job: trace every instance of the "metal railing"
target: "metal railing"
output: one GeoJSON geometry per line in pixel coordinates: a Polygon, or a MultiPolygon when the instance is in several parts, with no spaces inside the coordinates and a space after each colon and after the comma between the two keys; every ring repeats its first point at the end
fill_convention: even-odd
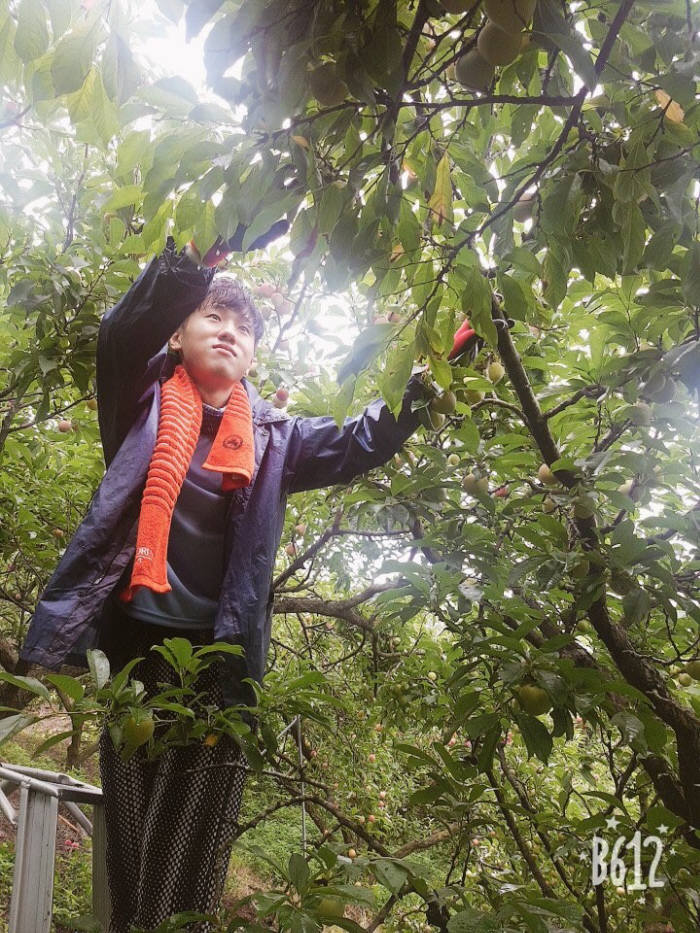
{"type": "Polygon", "coordinates": [[[92,900],[93,914],[106,930],[109,926],[110,904],[106,872],[106,857],[105,828],[102,790],[65,774],[19,765],[0,763],[0,809],[17,830],[13,882],[9,916],[9,933],[49,933],[51,923],[57,822],[59,802],[63,802],[71,814],[92,838],[92,900]],[[16,812],[4,792],[15,785],[20,788],[20,803],[16,812]],[[88,819],[77,804],[87,804],[93,806],[93,821],[88,819]]]}
{"type": "Polygon", "coordinates": [[[298,750],[299,767],[302,778],[300,784],[300,794],[302,798],[301,805],[301,838],[302,852],[306,851],[307,840],[306,831],[306,810],[304,797],[305,795],[305,784],[303,780],[303,764],[302,745],[301,722],[301,716],[298,715],[278,734],[277,739],[278,741],[296,726],[296,742],[298,750]]]}

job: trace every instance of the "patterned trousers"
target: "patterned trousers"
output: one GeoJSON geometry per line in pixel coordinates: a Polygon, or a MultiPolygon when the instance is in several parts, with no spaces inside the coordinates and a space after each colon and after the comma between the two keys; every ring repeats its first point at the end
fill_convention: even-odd
{"type": "MultiPolygon", "coordinates": [[[[245,779],[244,765],[246,761],[235,742],[223,734],[213,747],[200,742],[168,749],[158,760],[148,761],[142,747],[127,762],[123,761],[105,725],[100,736],[100,766],[105,812],[107,873],[112,905],[110,933],[128,933],[130,929],[151,930],[174,913],[188,911],[217,914],[233,844],[238,828],[238,817],[245,779]]],[[[125,618],[123,633],[124,654],[114,648],[107,652],[114,673],[133,656],[146,656],[132,670],[130,676],[143,682],[149,697],[166,688],[157,682],[174,684],[178,678],[174,670],[158,652],[150,651],[151,646],[177,634],[186,637],[196,646],[212,642],[203,632],[175,630],[125,618]]],[[[223,706],[223,699],[216,675],[216,663],[202,672],[195,688],[205,692],[204,702],[223,706]]],[[[188,926],[189,930],[206,933],[214,928],[204,921],[188,926]]]]}

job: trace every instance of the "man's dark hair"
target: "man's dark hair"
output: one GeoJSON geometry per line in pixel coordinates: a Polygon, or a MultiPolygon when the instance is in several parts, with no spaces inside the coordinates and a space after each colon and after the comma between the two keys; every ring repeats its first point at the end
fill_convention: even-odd
{"type": "Polygon", "coordinates": [[[218,273],[212,280],[207,293],[200,307],[224,307],[244,313],[252,325],[256,346],[264,334],[264,320],[252,297],[251,293],[235,278],[231,275],[226,273],[218,273]]]}

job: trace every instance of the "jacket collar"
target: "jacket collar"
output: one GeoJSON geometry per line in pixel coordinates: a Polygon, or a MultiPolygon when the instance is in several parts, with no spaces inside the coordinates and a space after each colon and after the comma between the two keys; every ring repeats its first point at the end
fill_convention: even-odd
{"type": "Polygon", "coordinates": [[[261,397],[256,388],[244,377],[241,381],[248,395],[251,405],[253,421],[258,424],[264,424],[289,420],[287,413],[275,407],[261,397]]]}
{"type": "MultiPolygon", "coordinates": [[[[289,416],[283,411],[276,408],[261,397],[257,389],[244,377],[241,381],[248,395],[251,406],[253,423],[260,425],[289,420],[289,416]]],[[[161,384],[173,375],[178,360],[171,354],[165,351],[158,380],[161,384]]]]}

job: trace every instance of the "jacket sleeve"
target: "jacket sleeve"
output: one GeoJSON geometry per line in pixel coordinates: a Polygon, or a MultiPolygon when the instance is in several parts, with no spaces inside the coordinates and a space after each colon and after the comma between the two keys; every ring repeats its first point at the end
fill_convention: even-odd
{"type": "Polygon", "coordinates": [[[215,270],[198,267],[182,253],[177,254],[173,239],[169,237],[163,253],[153,259],[138,277],[123,298],[102,317],[97,342],[97,388],[99,425],[107,464],[113,458],[135,418],[138,400],[146,388],[148,363],[165,345],[174,331],[204,299],[215,270]]]}
{"type": "Polygon", "coordinates": [[[381,398],[369,404],[359,416],[347,419],[339,429],[333,418],[324,416],[295,419],[287,452],[287,488],[290,493],[321,487],[347,483],[356,477],[384,463],[392,457],[419,425],[419,417],[411,409],[412,402],[423,397],[422,382],[418,376],[412,376],[405,391],[401,411],[396,419],[381,398]]]}

